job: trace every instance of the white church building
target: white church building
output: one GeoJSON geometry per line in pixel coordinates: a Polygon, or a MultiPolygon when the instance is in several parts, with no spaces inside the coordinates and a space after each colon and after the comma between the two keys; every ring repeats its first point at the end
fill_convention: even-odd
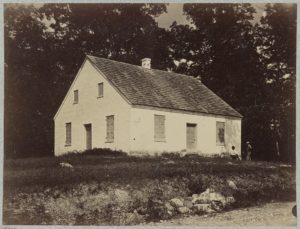
{"type": "Polygon", "coordinates": [[[151,154],[165,152],[173,152],[184,151],[205,154],[217,154],[230,151],[233,145],[237,153],[241,153],[241,123],[242,115],[235,110],[197,79],[190,76],[159,70],[151,69],[151,61],[148,57],[142,60],[142,67],[87,55],[83,63],[54,118],[55,126],[55,156],[72,151],[81,151],[94,148],[108,148],[136,154],[142,153],[151,154]]]}

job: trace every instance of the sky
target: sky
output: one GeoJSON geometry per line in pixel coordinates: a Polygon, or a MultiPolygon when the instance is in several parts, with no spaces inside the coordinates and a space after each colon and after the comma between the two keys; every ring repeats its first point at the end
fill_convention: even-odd
{"type": "MultiPolygon", "coordinates": [[[[187,24],[189,23],[185,16],[183,14],[183,4],[174,3],[170,3],[167,7],[167,13],[165,13],[156,18],[157,24],[158,22],[159,27],[167,28],[175,21],[177,21],[178,24],[187,24]]],[[[253,21],[254,23],[259,22],[260,19],[263,13],[263,11],[265,4],[261,3],[262,4],[252,4],[256,10],[257,13],[256,13],[254,17],[255,17],[253,21]]]]}
{"type": "MultiPolygon", "coordinates": [[[[183,13],[183,4],[181,3],[169,3],[167,6],[167,13],[162,14],[158,17],[156,19],[157,22],[159,27],[165,28],[169,28],[174,21],[176,21],[178,25],[179,24],[189,24],[189,22],[186,17],[183,13]]],[[[263,14],[265,3],[256,3],[251,5],[256,9],[256,15],[255,13],[253,23],[259,22],[260,19],[263,14]]],[[[41,7],[44,3],[35,3],[34,5],[37,7],[41,7]]],[[[46,24],[50,22],[45,21],[46,24]]]]}

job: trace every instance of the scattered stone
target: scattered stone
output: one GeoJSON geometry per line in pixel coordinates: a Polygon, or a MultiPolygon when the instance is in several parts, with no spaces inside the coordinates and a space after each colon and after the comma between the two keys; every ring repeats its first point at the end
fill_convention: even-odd
{"type": "Polygon", "coordinates": [[[293,166],[291,165],[285,164],[281,164],[278,166],[283,167],[289,167],[289,168],[293,166]]]}
{"type": "Polygon", "coordinates": [[[213,201],[211,204],[211,208],[216,211],[222,211],[222,210],[224,206],[221,202],[217,201],[213,201]]]}
{"type": "Polygon", "coordinates": [[[175,162],[173,160],[169,160],[164,163],[166,164],[175,164],[175,162]]]}
{"type": "Polygon", "coordinates": [[[214,202],[214,204],[219,206],[219,208],[220,208],[224,207],[227,203],[229,201],[229,202],[233,201],[232,199],[228,199],[228,201],[226,200],[225,196],[224,196],[219,193],[211,191],[213,190],[208,189],[205,191],[198,195],[194,194],[192,197],[192,203],[195,204],[210,204],[214,202]]]}
{"type": "Polygon", "coordinates": [[[65,162],[61,162],[60,164],[59,162],[60,167],[65,168],[67,168],[72,170],[75,168],[69,163],[65,162]]]}
{"type": "Polygon", "coordinates": [[[210,204],[196,204],[192,207],[197,211],[195,212],[199,214],[204,213],[211,213],[215,212],[212,208],[210,204]]]}
{"type": "Polygon", "coordinates": [[[174,208],[168,201],[165,205],[165,206],[167,210],[172,212],[173,210],[174,212],[174,208]]]}
{"type": "Polygon", "coordinates": [[[238,189],[235,183],[231,180],[227,180],[227,182],[230,188],[232,188],[234,190],[238,190],[238,189]]]}
{"type": "Polygon", "coordinates": [[[133,212],[135,213],[127,213],[125,214],[126,216],[125,222],[123,222],[127,225],[132,224],[140,224],[140,223],[145,221],[143,216],[139,215],[140,214],[133,212]]]}
{"type": "Polygon", "coordinates": [[[214,202],[219,202],[224,205],[226,204],[226,198],[222,195],[218,193],[217,193],[213,192],[215,193],[210,193],[209,196],[209,198],[211,202],[216,201],[214,202]]]}
{"type": "Polygon", "coordinates": [[[230,197],[226,197],[226,205],[230,205],[236,202],[235,201],[235,200],[233,196],[228,196],[230,197]]]}
{"type": "Polygon", "coordinates": [[[210,203],[210,191],[208,188],[206,191],[201,193],[202,194],[196,195],[194,194],[192,197],[192,203],[195,204],[205,204],[210,203]]]}
{"type": "Polygon", "coordinates": [[[188,199],[185,199],[184,202],[184,206],[188,208],[192,208],[193,207],[193,203],[192,200],[188,199]]]}
{"type": "Polygon", "coordinates": [[[168,210],[167,213],[170,217],[171,216],[173,215],[173,212],[168,210]]]}
{"type": "Polygon", "coordinates": [[[157,205],[161,205],[164,203],[159,199],[155,198],[151,200],[152,202],[153,203],[157,205]]]}
{"type": "Polygon", "coordinates": [[[192,196],[192,200],[197,199],[199,195],[197,194],[193,194],[192,196]]]}
{"type": "Polygon", "coordinates": [[[184,214],[188,213],[189,211],[190,213],[190,209],[186,207],[182,206],[184,207],[180,207],[177,209],[179,213],[184,214]]]}
{"type": "Polygon", "coordinates": [[[169,201],[172,206],[176,208],[183,207],[184,206],[183,202],[179,199],[178,198],[174,198],[169,201]]]}

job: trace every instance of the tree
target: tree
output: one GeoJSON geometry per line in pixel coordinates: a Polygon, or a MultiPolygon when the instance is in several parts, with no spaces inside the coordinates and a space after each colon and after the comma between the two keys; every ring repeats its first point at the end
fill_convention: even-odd
{"type": "Polygon", "coordinates": [[[166,11],[166,4],[45,4],[37,9],[34,5],[7,4],[5,8],[5,120],[5,156],[53,155],[53,118],[86,54],[91,54],[135,64],[140,64],[140,60],[145,57],[153,58],[153,67],[162,68],[173,62],[167,60],[167,43],[168,35],[164,29],[160,29],[153,18],[166,11]]]}
{"type": "Polygon", "coordinates": [[[265,15],[261,20],[261,24],[257,28],[258,37],[257,42],[261,55],[261,59],[265,67],[265,76],[267,80],[267,93],[264,95],[268,105],[268,111],[269,115],[268,120],[270,134],[272,137],[271,141],[273,146],[273,156],[276,154],[279,158],[284,160],[295,161],[295,143],[296,105],[295,101],[296,89],[296,16],[296,4],[266,4],[265,15]]]}
{"type": "MultiPolygon", "coordinates": [[[[261,62],[254,37],[254,33],[255,29],[252,21],[255,10],[250,4],[184,4],[184,12],[191,21],[192,26],[185,26],[173,24],[171,30],[172,33],[175,37],[173,46],[173,57],[180,62],[176,70],[196,77],[200,76],[202,82],[210,88],[232,106],[244,115],[243,122],[243,142],[250,140],[254,145],[258,145],[257,130],[264,129],[264,120],[259,118],[262,113],[264,105],[265,75],[263,74],[264,68],[261,62]]],[[[254,157],[260,154],[255,150],[254,157]]]]}
{"type": "Polygon", "coordinates": [[[38,151],[43,153],[44,149],[48,149],[52,144],[50,136],[52,135],[51,128],[48,132],[49,125],[45,125],[45,119],[50,119],[49,104],[48,99],[51,93],[51,78],[49,78],[49,70],[46,53],[47,45],[44,35],[45,26],[39,19],[39,11],[32,5],[25,6],[17,4],[13,5],[6,5],[5,10],[4,35],[5,37],[5,93],[5,152],[12,154],[22,151],[21,157],[25,151],[38,151]]]}

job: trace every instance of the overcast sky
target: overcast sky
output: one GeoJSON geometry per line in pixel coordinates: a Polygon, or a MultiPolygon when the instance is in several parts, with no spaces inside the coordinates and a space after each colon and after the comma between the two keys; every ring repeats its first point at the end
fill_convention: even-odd
{"type": "MultiPolygon", "coordinates": [[[[188,22],[186,18],[183,14],[183,4],[171,3],[167,6],[167,13],[161,15],[157,18],[156,19],[160,27],[168,28],[174,21],[177,21],[178,24],[188,24],[188,22]]],[[[253,22],[259,22],[260,18],[262,15],[265,4],[252,4],[256,10],[255,18],[254,18],[253,22]]]]}
{"type": "MultiPolygon", "coordinates": [[[[159,27],[167,28],[175,21],[179,24],[187,24],[189,23],[184,14],[183,16],[183,3],[169,3],[167,6],[167,13],[165,13],[156,18],[159,27]]],[[[251,4],[253,5],[256,11],[256,15],[255,13],[253,23],[259,22],[260,19],[263,13],[265,5],[265,3],[258,3],[256,4],[251,4]]],[[[35,6],[39,8],[40,7],[45,3],[34,3],[35,6]]]]}

